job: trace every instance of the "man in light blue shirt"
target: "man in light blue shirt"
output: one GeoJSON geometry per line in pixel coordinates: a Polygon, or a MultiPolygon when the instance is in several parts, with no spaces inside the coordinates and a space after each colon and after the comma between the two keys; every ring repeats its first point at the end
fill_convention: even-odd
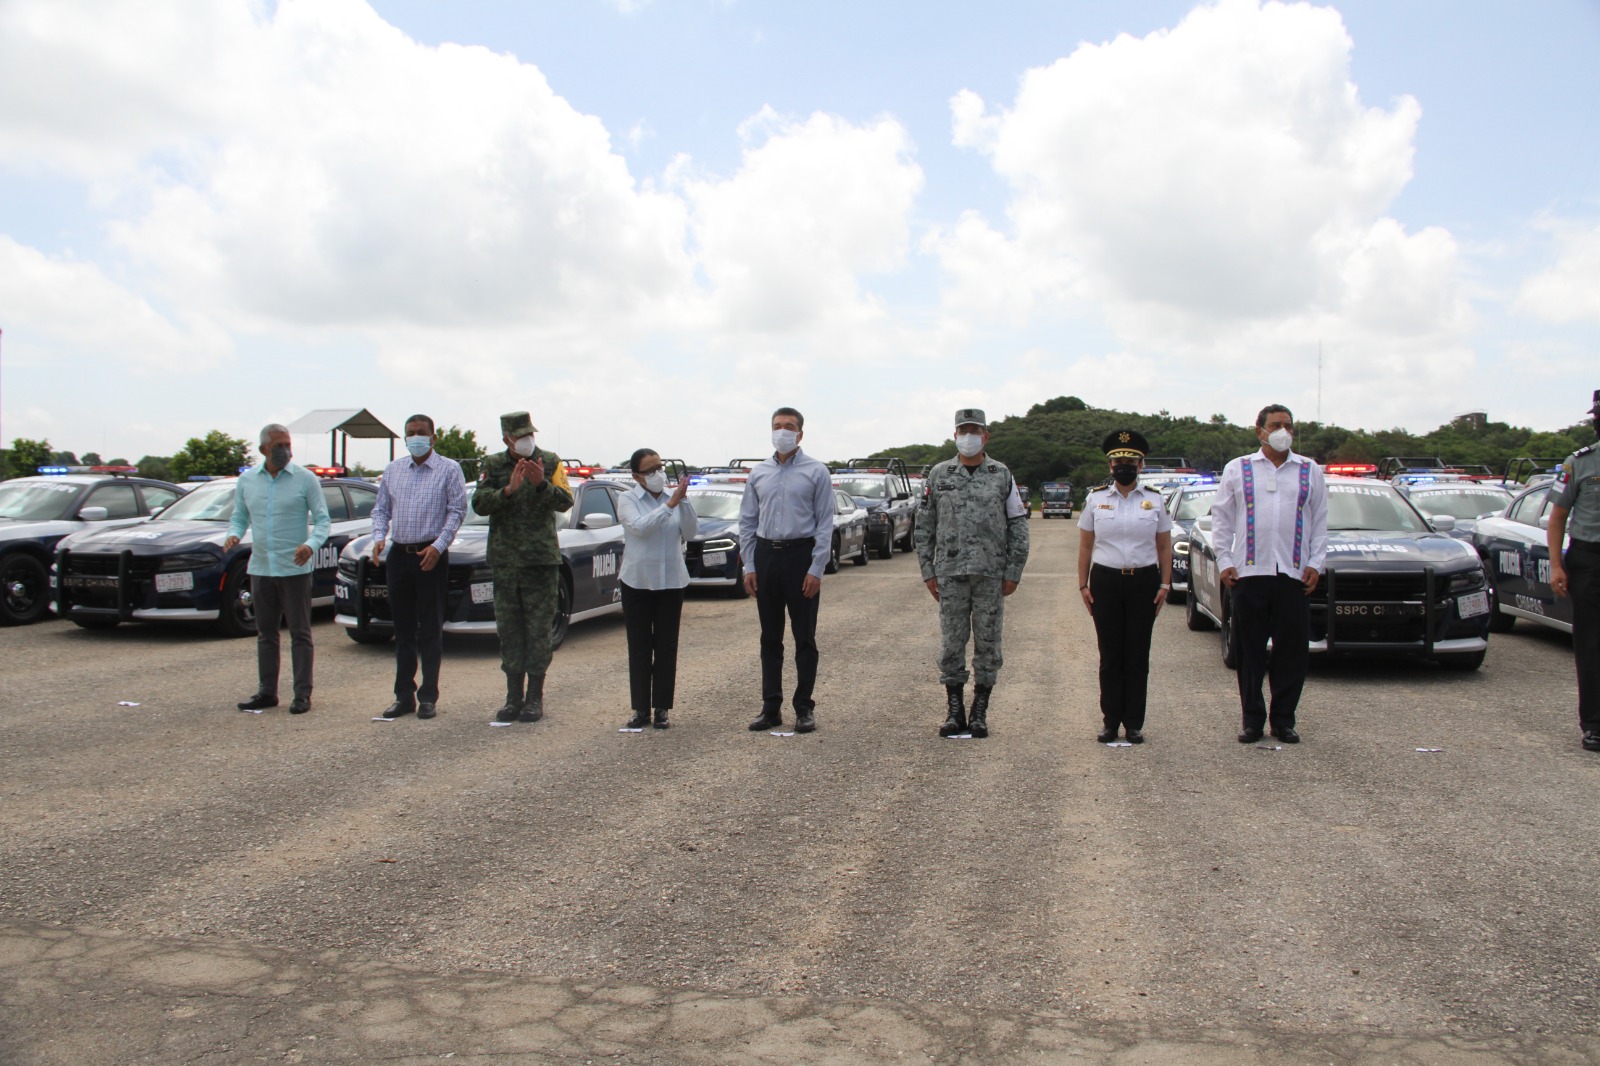
{"type": "Polygon", "coordinates": [[[260,450],[265,458],[262,466],[243,473],[236,482],[233,513],[223,551],[232,551],[248,530],[253,541],[248,569],[258,632],[258,689],[254,696],[238,704],[240,710],[257,711],[277,705],[280,667],[280,626],[285,618],[290,631],[294,698],[289,713],[302,714],[310,710],[313,668],[313,644],[311,632],[311,602],[313,558],[329,537],[330,516],[318,477],[293,462],[290,432],[281,424],[269,424],[260,431],[260,450]]]}

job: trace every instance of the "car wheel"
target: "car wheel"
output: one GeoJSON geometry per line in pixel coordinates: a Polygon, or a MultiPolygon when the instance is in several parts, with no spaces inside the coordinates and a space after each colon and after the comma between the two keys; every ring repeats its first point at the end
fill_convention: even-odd
{"type": "Polygon", "coordinates": [[[390,643],[393,638],[392,632],[360,627],[348,627],[345,631],[349,637],[358,644],[369,645],[381,645],[390,643]]]}
{"type": "Polygon", "coordinates": [[[44,564],[35,556],[17,550],[0,560],[0,624],[9,625],[29,624],[39,620],[45,614],[48,607],[48,578],[44,564]]]}
{"type": "Polygon", "coordinates": [[[1495,591],[1492,582],[1489,587],[1490,601],[1490,615],[1489,628],[1491,632],[1504,633],[1512,631],[1515,625],[1516,617],[1501,611],[1498,596],[1495,591]]]}
{"type": "Polygon", "coordinates": [[[1486,651],[1480,651],[1471,654],[1439,656],[1438,661],[1442,667],[1453,671],[1468,672],[1477,670],[1482,666],[1486,655],[1486,651]]]}
{"type": "Polygon", "coordinates": [[[572,603],[571,578],[563,573],[559,585],[558,607],[552,623],[551,638],[551,646],[552,650],[560,647],[569,631],[572,603]]]}
{"type": "Polygon", "coordinates": [[[99,617],[74,617],[70,620],[76,625],[87,630],[96,631],[113,629],[119,625],[119,619],[99,617]]]}
{"type": "Polygon", "coordinates": [[[884,540],[882,546],[877,553],[878,558],[883,559],[888,559],[892,558],[894,551],[894,540],[891,532],[884,540]]]}
{"type": "Polygon", "coordinates": [[[233,637],[256,636],[257,628],[252,589],[244,558],[233,563],[226,573],[217,628],[226,635],[233,637]]]}
{"type": "Polygon", "coordinates": [[[852,561],[853,565],[860,566],[867,566],[870,561],[870,557],[864,537],[857,554],[853,557],[852,561]]]}
{"type": "Polygon", "coordinates": [[[1220,626],[1222,649],[1222,658],[1224,666],[1230,669],[1238,669],[1239,663],[1238,633],[1231,617],[1231,604],[1224,598],[1221,609],[1222,622],[1220,626]]]}
{"type": "Polygon", "coordinates": [[[840,539],[836,534],[832,539],[829,559],[825,566],[825,573],[830,574],[837,573],[839,568],[840,558],[840,539]]]}
{"type": "Polygon", "coordinates": [[[1211,620],[1199,610],[1196,601],[1196,597],[1191,593],[1186,596],[1185,611],[1187,627],[1192,631],[1202,632],[1212,630],[1214,626],[1211,620]]]}

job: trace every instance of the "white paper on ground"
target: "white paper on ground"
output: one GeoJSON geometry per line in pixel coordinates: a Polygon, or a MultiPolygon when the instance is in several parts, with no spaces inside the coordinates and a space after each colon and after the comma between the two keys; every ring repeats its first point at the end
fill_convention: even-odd
{"type": "Polygon", "coordinates": [[[624,727],[619,729],[619,732],[624,733],[640,733],[644,732],[643,727],[624,727]]]}
{"type": "Polygon", "coordinates": [[[1270,751],[1279,751],[1283,750],[1281,745],[1258,744],[1254,746],[1257,750],[1270,751]]]}
{"type": "Polygon", "coordinates": [[[787,732],[773,731],[768,734],[775,737],[791,737],[797,735],[792,731],[787,732]]]}
{"type": "Polygon", "coordinates": [[[139,707],[141,704],[137,702],[129,701],[119,701],[117,705],[124,707],[139,707]]]}
{"type": "Polygon", "coordinates": [[[249,713],[259,715],[264,713],[264,709],[256,708],[239,708],[244,713],[249,713]]]}
{"type": "Polygon", "coordinates": [[[371,719],[372,721],[377,722],[392,722],[397,719],[392,719],[381,716],[378,716],[371,719]]]}
{"type": "Polygon", "coordinates": [[[1134,746],[1131,742],[1123,740],[1124,741],[1115,741],[1109,742],[1102,746],[1109,748],[1126,748],[1134,746]]]}
{"type": "Polygon", "coordinates": [[[955,734],[946,736],[945,739],[972,739],[972,733],[967,733],[955,734]]]}
{"type": "Polygon", "coordinates": [[[487,724],[492,727],[508,727],[514,723],[509,722],[504,722],[495,720],[491,720],[487,724]]]}
{"type": "Polygon", "coordinates": [[[1446,749],[1440,748],[1416,748],[1415,751],[1419,753],[1441,753],[1446,749]]]}

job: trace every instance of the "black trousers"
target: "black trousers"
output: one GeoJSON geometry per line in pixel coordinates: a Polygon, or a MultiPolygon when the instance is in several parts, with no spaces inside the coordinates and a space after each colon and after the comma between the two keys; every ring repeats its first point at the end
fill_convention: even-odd
{"type": "Polygon", "coordinates": [[[1600,732],[1600,551],[1571,547],[1564,556],[1573,608],[1573,642],[1576,664],[1580,725],[1582,730],[1600,732]]]}
{"type": "Polygon", "coordinates": [[[1290,575],[1240,577],[1231,593],[1232,623],[1238,635],[1239,663],[1237,674],[1244,729],[1264,729],[1270,719],[1272,729],[1295,727],[1298,703],[1303,689],[1309,658],[1310,621],[1309,600],[1302,581],[1290,575]],[[1262,693],[1263,680],[1270,680],[1271,702],[1269,712],[1262,693]],[[1269,654],[1267,644],[1270,637],[1273,646],[1269,654]]]}
{"type": "Polygon", "coordinates": [[[250,580],[258,632],[258,693],[274,697],[278,693],[280,668],[280,627],[286,620],[291,638],[291,658],[294,698],[308,700],[312,694],[314,652],[311,622],[312,573],[279,577],[251,575],[250,580]]]}
{"type": "Polygon", "coordinates": [[[808,599],[802,595],[802,583],[812,561],[812,549],[803,542],[791,542],[783,548],[773,548],[758,539],[755,553],[756,597],[761,631],[760,644],[763,712],[778,713],[783,703],[782,682],[785,615],[794,638],[797,679],[792,699],[793,708],[798,713],[811,713],[814,709],[813,695],[819,659],[815,636],[821,594],[808,599]]]}
{"type": "Polygon", "coordinates": [[[1104,724],[1108,727],[1122,726],[1128,730],[1140,730],[1144,727],[1151,640],[1156,613],[1154,600],[1160,585],[1159,566],[1143,567],[1125,575],[1120,569],[1097,565],[1092,567],[1089,581],[1100,660],[1100,705],[1104,724]]]}
{"type": "Polygon", "coordinates": [[[674,706],[675,678],[684,589],[651,590],[634,588],[622,582],[620,589],[628,646],[631,708],[641,713],[656,709],[670,709],[674,706]]]}
{"type": "Polygon", "coordinates": [[[397,545],[391,549],[386,567],[386,581],[397,643],[394,694],[401,703],[437,702],[448,575],[448,552],[441,553],[432,571],[421,571],[420,555],[403,550],[397,545]],[[422,678],[420,688],[415,681],[420,659],[422,678]]]}

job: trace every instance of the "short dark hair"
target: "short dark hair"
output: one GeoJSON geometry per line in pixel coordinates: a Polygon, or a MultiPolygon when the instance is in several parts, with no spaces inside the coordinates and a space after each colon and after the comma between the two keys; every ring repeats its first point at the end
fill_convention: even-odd
{"type": "Polygon", "coordinates": [[[1270,404],[1257,413],[1256,428],[1264,428],[1269,415],[1280,412],[1289,416],[1289,421],[1293,424],[1294,418],[1289,408],[1280,404],[1270,404]]]}
{"type": "Polygon", "coordinates": [[[633,452],[629,460],[630,471],[637,474],[640,470],[640,465],[645,457],[660,454],[652,449],[645,448],[641,448],[633,452]]]}
{"type": "Polygon", "coordinates": [[[413,423],[422,422],[427,424],[429,435],[433,435],[435,431],[435,426],[432,418],[423,414],[414,414],[405,419],[405,426],[409,427],[413,423]]]}
{"type": "Polygon", "coordinates": [[[775,420],[779,415],[792,416],[796,418],[800,429],[803,430],[804,426],[804,416],[796,408],[784,406],[777,409],[772,413],[771,420],[775,420]]]}

